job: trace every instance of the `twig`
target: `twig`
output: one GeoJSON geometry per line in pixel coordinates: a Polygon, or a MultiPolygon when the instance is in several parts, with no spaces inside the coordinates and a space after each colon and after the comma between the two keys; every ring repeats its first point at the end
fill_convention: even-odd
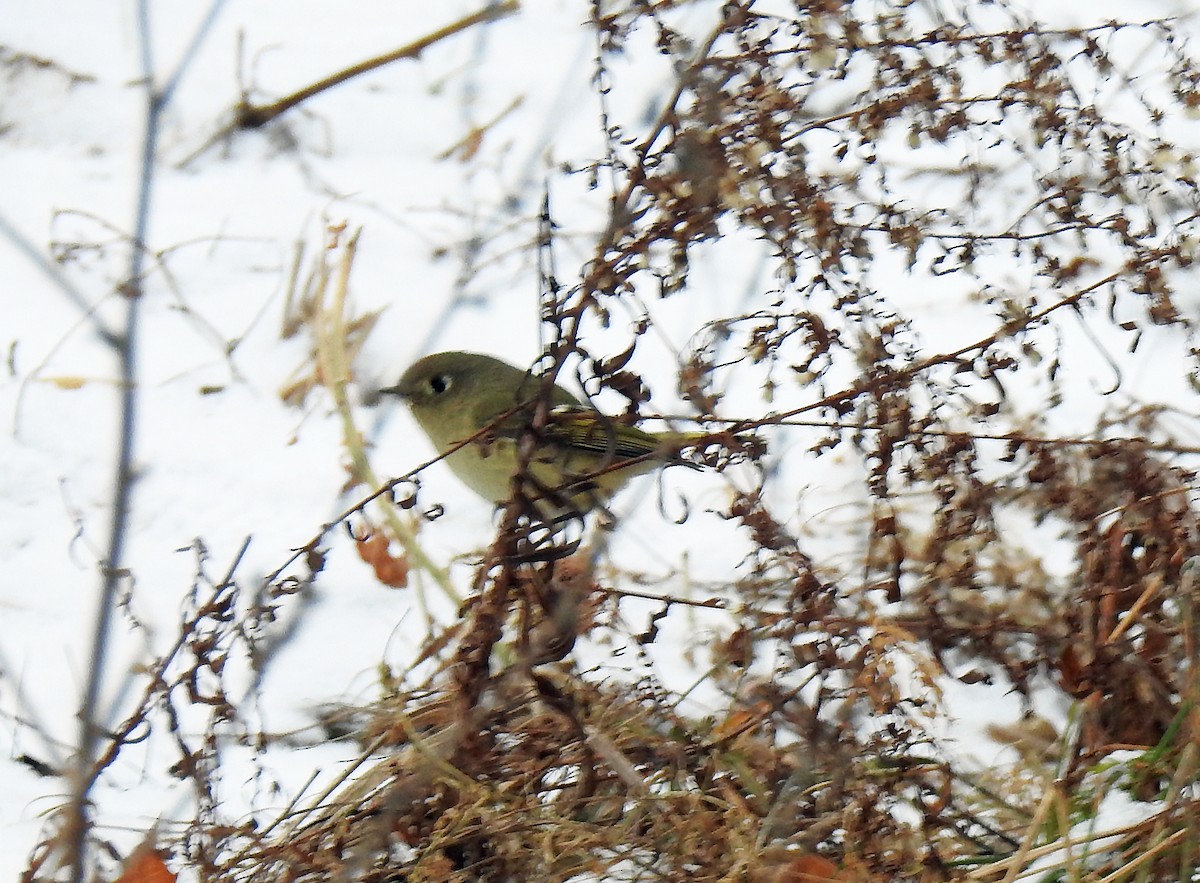
{"type": "Polygon", "coordinates": [[[518,0],[503,0],[503,2],[488,6],[392,51],[358,63],[320,80],[270,104],[262,105],[251,104],[244,96],[235,108],[233,120],[222,128],[178,164],[184,168],[215,144],[221,142],[236,131],[261,128],[300,103],[357,76],[399,60],[416,58],[426,49],[440,41],[477,25],[500,19],[518,11],[520,7],[518,0]]]}

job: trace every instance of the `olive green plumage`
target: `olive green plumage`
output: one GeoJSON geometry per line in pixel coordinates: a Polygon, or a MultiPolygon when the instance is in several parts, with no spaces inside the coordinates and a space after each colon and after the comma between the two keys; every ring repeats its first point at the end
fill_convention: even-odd
{"type": "MultiPolygon", "coordinates": [[[[496,422],[497,426],[446,456],[446,462],[464,483],[488,501],[499,503],[512,497],[512,478],[518,468],[519,439],[532,414],[531,404],[538,393],[540,380],[526,371],[487,355],[455,351],[432,354],[414,363],[395,386],[381,391],[401,396],[437,450],[443,453],[496,422]]],[[[530,497],[543,497],[538,508],[546,518],[577,512],[582,514],[601,504],[635,476],[652,470],[663,462],[680,462],[677,448],[691,436],[672,433],[655,433],[620,424],[588,406],[557,384],[550,391],[551,412],[539,446],[530,462],[529,474],[543,490],[525,488],[530,497]]]]}

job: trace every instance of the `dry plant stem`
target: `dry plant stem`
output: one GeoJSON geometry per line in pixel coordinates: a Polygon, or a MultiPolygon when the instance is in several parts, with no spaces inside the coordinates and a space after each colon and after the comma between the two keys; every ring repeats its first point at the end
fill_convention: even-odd
{"type": "MultiPolygon", "coordinates": [[[[1088,295],[1123,278],[1132,268],[1126,267],[1077,291],[1040,310],[1030,312],[1021,318],[1010,321],[994,333],[952,351],[932,355],[912,366],[884,377],[868,377],[850,389],[826,397],[820,401],[760,420],[752,420],[734,424],[733,431],[780,423],[798,415],[829,406],[838,406],[872,390],[895,383],[898,378],[912,377],[939,365],[953,363],[970,353],[984,350],[1030,327],[1065,307],[1075,306],[1088,295]]],[[[592,263],[583,282],[584,302],[593,293],[603,290],[607,273],[605,255],[615,248],[625,226],[629,205],[642,179],[637,168],[631,170],[626,187],[614,198],[610,208],[609,223],[596,247],[597,260],[592,263]]],[[[646,156],[675,113],[675,107],[694,75],[711,53],[718,38],[736,25],[737,17],[744,17],[744,11],[735,8],[730,16],[714,30],[689,67],[678,79],[675,90],[639,150],[640,155],[646,156]]],[[[575,320],[563,336],[568,351],[577,341],[581,305],[561,315],[575,320]]],[[[1146,266],[1166,252],[1155,251],[1141,263],[1146,266]]]]}
{"type": "Polygon", "coordinates": [[[1149,579],[1146,587],[1128,610],[1124,614],[1119,622],[1103,642],[1105,644],[1114,644],[1132,627],[1151,598],[1157,595],[1163,586],[1163,579],[1161,575],[1155,575],[1149,579]]]}
{"type": "MultiPolygon", "coordinates": [[[[59,351],[75,338],[76,332],[88,322],[95,324],[94,319],[106,297],[88,310],[88,314],[80,317],[72,327],[48,350],[39,364],[22,379],[14,407],[13,430],[13,438],[20,438],[25,395],[31,384],[37,382],[47,382],[48,378],[39,377],[47,365],[51,364],[59,351]]],[[[120,347],[120,337],[112,337],[114,350],[120,347]]],[[[109,336],[101,335],[101,339],[108,342],[109,336]]]]}
{"type": "MultiPolygon", "coordinates": [[[[966,874],[966,879],[977,880],[988,878],[1002,869],[1007,869],[1005,883],[1026,878],[1034,874],[1043,875],[1050,873],[1055,867],[1041,867],[1035,870],[1029,868],[1028,863],[1062,851],[1071,852],[1071,840],[1065,836],[1057,840],[1037,847],[1023,848],[1009,858],[976,869],[966,874]]],[[[1114,850],[1122,843],[1141,838],[1150,826],[1151,818],[1143,821],[1091,833],[1082,843],[1088,845],[1115,837],[1113,842],[1103,844],[1105,850],[1114,850]]],[[[1190,829],[1185,827],[1146,850],[1156,854],[1177,844],[1190,829]]],[[[1139,858],[1107,875],[1096,883],[1115,881],[1141,865],[1142,859],[1139,852],[1139,858]]],[[[1046,820],[1042,808],[1047,803],[1044,798],[1031,824],[1030,831],[1036,832],[1046,820]]],[[[1159,829],[1164,815],[1170,814],[1168,810],[1153,817],[1155,829],[1159,829]]],[[[1069,855],[1063,859],[1064,864],[1073,858],[1069,855]]],[[[1139,839],[1139,847],[1144,842],[1139,839]]],[[[1048,791],[1047,798],[1052,796],[1048,791]]],[[[1056,866],[1065,869],[1064,865],[1056,866]]]]}
{"type": "MultiPolygon", "coordinates": [[[[1038,879],[1052,871],[1052,867],[1043,867],[1033,870],[1027,868],[1020,870],[1024,864],[1064,850],[1064,844],[1058,840],[1039,847],[1033,848],[1023,855],[1021,862],[1016,862],[1016,856],[977,869],[967,874],[965,879],[978,880],[986,878],[1004,868],[1017,869],[1013,880],[1021,880],[1038,874],[1038,879]]],[[[1138,836],[1145,825],[1140,823],[1096,833],[1088,841],[1114,837],[1127,842],[1138,836]]],[[[1113,848],[1118,844],[1114,843],[1106,844],[1106,848],[1113,848]]]]}
{"type": "MultiPolygon", "coordinates": [[[[940,430],[921,427],[910,430],[913,437],[930,438],[968,438],[972,440],[996,441],[1043,446],[1072,447],[1099,447],[1134,443],[1147,452],[1200,455],[1200,447],[1152,441],[1143,437],[1111,438],[1093,438],[1038,436],[1014,432],[1000,434],[974,431],[940,430]]],[[[798,420],[783,416],[772,416],[761,419],[706,417],[705,422],[728,425],[734,431],[745,431],[762,426],[791,426],[832,430],[880,432],[887,429],[876,424],[857,421],[798,420]]],[[[658,419],[681,422],[695,419],[694,416],[672,414],[654,415],[658,419]]],[[[837,395],[822,400],[821,405],[837,400],[837,395]]]]}
{"type": "Polygon", "coordinates": [[[509,105],[496,114],[489,120],[472,127],[460,140],[437,155],[438,160],[449,160],[457,154],[464,158],[468,158],[473,155],[478,146],[479,140],[490,130],[518,109],[524,104],[524,96],[519,96],[511,101],[509,105]]]}
{"type": "MultiPolygon", "coordinates": [[[[718,39],[736,26],[747,17],[744,9],[731,7],[728,16],[715,27],[686,70],[679,75],[675,87],[638,151],[643,163],[657,139],[677,114],[676,107],[686,89],[692,82],[696,71],[708,60],[718,39]]],[[[592,264],[584,281],[584,292],[591,293],[601,290],[602,274],[598,278],[606,253],[615,247],[628,222],[628,208],[634,194],[643,181],[641,165],[631,170],[626,186],[613,200],[609,212],[609,222],[596,247],[597,261],[592,264]]]]}
{"type": "Polygon", "coordinates": [[[103,770],[115,760],[120,750],[143,723],[152,704],[166,683],[165,678],[168,668],[186,646],[202,620],[222,605],[225,592],[234,586],[233,577],[251,542],[248,536],[243,542],[227,572],[215,586],[207,603],[199,606],[193,617],[183,623],[173,645],[154,667],[150,680],[136,709],[110,737],[108,749],[97,761],[91,773],[91,781],[95,781],[103,770]]]}
{"type": "MultiPolygon", "coordinates": [[[[224,595],[233,584],[233,576],[249,546],[250,539],[246,538],[222,579],[214,586],[207,602],[198,606],[194,616],[182,623],[173,644],[154,666],[142,695],[133,711],[108,737],[106,749],[86,769],[78,772],[82,779],[78,787],[80,793],[86,795],[105,769],[114,762],[123,748],[133,739],[135,732],[147,726],[147,718],[153,706],[162,699],[163,692],[170,690],[166,680],[166,671],[176,660],[194,635],[201,620],[221,606],[224,595]]],[[[87,830],[74,827],[80,816],[70,815],[61,839],[70,847],[74,846],[71,839],[81,833],[86,837],[87,830]]],[[[81,851],[76,865],[82,866],[83,855],[81,851]]],[[[76,810],[72,803],[66,811],[73,814],[76,810]]]]}
{"type": "Polygon", "coordinates": [[[146,91],[146,124],[140,163],[139,190],[133,240],[124,291],[127,307],[124,328],[117,342],[120,362],[120,417],[117,460],[115,465],[112,513],[108,550],[102,565],[102,578],[84,695],[79,709],[80,733],[65,831],[66,854],[64,864],[69,867],[72,883],[85,879],[86,844],[90,826],[90,790],[95,780],[94,769],[96,750],[101,734],[97,705],[106,668],[110,624],[120,581],[127,577],[123,561],[132,494],[134,449],[138,396],[137,350],[143,269],[160,120],[168,95],[158,91],[150,64],[148,11],[144,4],[140,6],[139,38],[142,42],[143,74],[146,91]]]}
{"type": "Polygon", "coordinates": [[[1097,881],[1097,883],[1114,883],[1118,880],[1126,878],[1131,871],[1140,868],[1146,871],[1145,865],[1164,851],[1174,846],[1189,834],[1189,829],[1185,827],[1178,830],[1164,840],[1158,842],[1139,854],[1134,860],[1120,867],[1097,881]]]}
{"type": "MultiPolygon", "coordinates": [[[[451,668],[457,690],[456,720],[462,722],[470,721],[489,676],[489,665],[492,649],[500,639],[513,584],[512,564],[508,561],[517,527],[517,506],[511,503],[506,508],[494,541],[483,563],[478,566],[475,590],[480,599],[473,607],[469,626],[461,639],[451,668]],[[489,582],[489,573],[497,571],[489,582]]],[[[460,748],[469,748],[472,738],[465,733],[460,748]]]]}
{"type": "MultiPolygon", "coordinates": [[[[327,802],[337,790],[349,780],[351,775],[368,761],[371,753],[383,746],[387,736],[380,736],[352,763],[343,768],[333,782],[314,798],[309,807],[298,810],[296,808],[303,793],[316,775],[316,770],[305,785],[278,815],[259,834],[258,840],[265,840],[274,833],[281,842],[288,842],[294,840],[302,830],[306,819],[320,810],[327,810],[331,808],[327,802]],[[284,833],[279,834],[275,831],[289,820],[293,822],[284,833]]],[[[235,865],[248,856],[255,843],[251,842],[246,844],[240,852],[233,856],[231,863],[235,865]]],[[[358,792],[364,799],[369,788],[364,787],[361,782],[355,782],[358,792]]],[[[335,805],[330,816],[336,816],[341,810],[342,800],[340,805],[335,805]]]]}
{"type": "MultiPolygon", "coordinates": [[[[1189,833],[1189,827],[1185,825],[1163,841],[1168,822],[1178,815],[1177,806],[1181,795],[1194,780],[1197,769],[1197,760],[1200,750],[1194,741],[1184,747],[1167,792],[1164,811],[1159,813],[1152,833],[1148,841],[1150,849],[1131,864],[1125,866],[1120,870],[1129,871],[1151,854],[1156,854],[1168,845],[1171,841],[1189,833]]],[[[1149,867],[1143,866],[1138,876],[1139,881],[1148,879],[1149,867]]],[[[1182,811],[1186,818],[1187,809],[1182,811]]]]}
{"type": "Polygon", "coordinates": [[[419,56],[421,52],[440,41],[477,25],[493,21],[515,13],[519,8],[518,0],[506,0],[501,3],[484,8],[451,24],[438,29],[415,41],[390,52],[353,65],[268,105],[252,105],[243,101],[236,110],[235,127],[245,129],[261,127],[305,100],[362,74],[366,73],[395,61],[419,56]]]}
{"type": "Polygon", "coordinates": [[[498,416],[495,421],[477,432],[398,477],[390,480],[321,526],[318,532],[303,545],[294,549],[291,555],[277,568],[264,578],[265,585],[274,585],[283,578],[284,572],[294,563],[304,557],[318,554],[321,541],[334,529],[344,524],[351,518],[363,512],[369,504],[393,493],[396,488],[411,480],[423,471],[467,445],[476,443],[480,438],[490,435],[500,423],[513,415],[520,408],[513,408],[498,416]]]}
{"type": "Polygon", "coordinates": [[[90,323],[94,332],[110,349],[117,350],[121,347],[121,336],[106,325],[88,295],[76,287],[57,264],[47,258],[42,251],[11,225],[4,216],[0,214],[0,235],[53,282],[55,287],[79,310],[82,322],[90,323]]]}
{"type": "MultiPolygon", "coordinates": [[[[320,794],[297,816],[291,818],[292,824],[276,838],[286,842],[296,842],[307,833],[343,820],[347,821],[375,798],[384,797],[383,805],[400,811],[430,798],[434,782],[444,781],[465,792],[487,786],[472,779],[450,763],[449,759],[456,753],[467,724],[460,721],[427,736],[418,733],[411,717],[401,709],[395,709],[393,720],[399,724],[408,740],[409,748],[401,753],[371,767],[360,777],[352,780],[351,775],[370,761],[392,738],[383,733],[320,794]]],[[[278,827],[288,815],[280,815],[272,827],[278,827]]],[[[473,721],[480,715],[476,713],[468,717],[473,721]]]]}
{"type": "Polygon", "coordinates": [[[605,588],[601,587],[600,591],[607,595],[614,597],[628,597],[661,602],[665,604],[711,609],[725,610],[730,608],[730,604],[726,599],[716,598],[697,600],[686,598],[676,595],[669,595],[644,592],[626,589],[605,588]]]}
{"type": "Polygon", "coordinates": [[[1020,871],[1031,851],[1043,824],[1054,802],[1058,789],[1053,785],[1044,795],[1033,817],[1028,826],[1020,848],[1010,861],[1010,865],[1002,883],[1013,883],[1020,871]]]}
{"type": "MultiPolygon", "coordinates": [[[[1049,792],[1054,795],[1054,804],[1056,829],[1062,832],[1056,843],[1061,846],[1064,853],[1063,869],[1070,879],[1077,880],[1081,878],[1085,860],[1097,838],[1084,837],[1082,854],[1077,859],[1076,852],[1077,844],[1073,829],[1065,792],[1057,784],[1049,792]]],[[[1020,877],[1029,876],[1029,868],[1020,877]]]]}
{"type": "Polygon", "coordinates": [[[643,778],[631,762],[608,735],[593,725],[584,724],[585,742],[600,759],[604,760],[637,798],[649,797],[650,793],[643,778]]]}
{"type": "Polygon", "coordinates": [[[370,760],[377,751],[385,746],[389,738],[386,734],[380,736],[320,794],[284,834],[283,839],[292,841],[303,833],[306,818],[332,806],[335,810],[329,818],[336,818],[354,812],[367,802],[372,793],[394,781],[400,770],[407,768],[410,777],[404,780],[409,784],[419,781],[427,785],[440,778],[450,781],[463,788],[474,787],[475,783],[444,761],[454,744],[453,733],[424,737],[416,733],[408,715],[400,710],[397,719],[410,741],[414,752],[389,760],[370,769],[362,777],[352,780],[351,775],[370,760]]]}
{"type": "MultiPolygon", "coordinates": [[[[983,351],[1018,332],[1023,331],[1062,308],[1076,305],[1088,295],[1121,279],[1130,268],[1126,268],[1093,283],[1066,297],[1040,310],[1028,313],[1020,319],[1009,321],[995,332],[952,351],[935,354],[907,368],[879,377],[869,376],[860,383],[846,391],[828,396],[817,402],[790,410],[774,416],[766,421],[752,421],[748,426],[736,425],[735,430],[782,421],[816,409],[843,404],[867,392],[887,387],[902,379],[911,378],[935,366],[952,363],[975,351],[983,351]]],[[[1148,258],[1144,263],[1152,263],[1148,258]]]]}
{"type": "MultiPolygon", "coordinates": [[[[1058,310],[1075,305],[1086,296],[1120,279],[1124,272],[1113,274],[1018,320],[1007,323],[996,332],[952,351],[935,354],[909,367],[882,377],[869,377],[849,389],[829,395],[818,401],[761,419],[741,420],[714,417],[714,422],[727,423],[731,432],[742,432],[766,426],[783,425],[817,426],[835,429],[883,431],[881,427],[851,422],[798,421],[792,418],[811,411],[842,405],[865,393],[917,375],[933,367],[954,362],[971,352],[983,351],[1015,333],[1024,330],[1058,310]]],[[[1044,438],[1033,436],[928,430],[923,429],[910,434],[931,437],[961,436],[973,439],[1076,446],[1099,446],[1135,443],[1149,450],[1171,453],[1200,454],[1200,448],[1132,438],[1117,439],[1044,438]]],[[[671,417],[666,419],[691,419],[671,417]]]]}
{"type": "MultiPolygon", "coordinates": [[[[332,304],[326,309],[318,310],[316,324],[317,356],[321,370],[342,422],[344,444],[351,458],[351,469],[354,477],[370,487],[379,487],[379,482],[366,456],[364,440],[355,423],[347,391],[350,380],[350,369],[345,347],[346,337],[345,319],[349,280],[360,231],[355,231],[345,244],[334,287],[332,304]]],[[[446,596],[456,604],[461,604],[461,598],[450,582],[448,571],[431,559],[421,546],[413,529],[390,502],[380,497],[379,506],[393,533],[399,540],[412,564],[432,578],[446,596]]],[[[323,275],[318,284],[317,301],[323,305],[329,279],[323,275]]],[[[418,593],[422,609],[428,617],[423,595],[418,593]]]]}
{"type": "MultiPolygon", "coordinates": [[[[608,222],[594,249],[596,257],[588,265],[578,292],[577,303],[570,307],[566,301],[553,302],[547,305],[543,321],[556,326],[556,341],[546,349],[553,357],[552,364],[542,377],[544,398],[555,381],[564,357],[578,347],[580,321],[595,293],[606,290],[609,277],[609,253],[617,249],[617,244],[629,224],[629,205],[645,177],[640,164],[631,170],[625,188],[613,196],[608,212],[608,222]]],[[[699,68],[706,62],[719,38],[746,18],[746,11],[732,6],[725,18],[713,30],[690,64],[677,78],[674,89],[638,151],[643,163],[657,139],[677,114],[676,106],[699,68]]],[[[535,414],[533,429],[536,434],[542,429],[535,414]]]]}
{"type": "Polygon", "coordinates": [[[521,506],[531,463],[549,420],[550,393],[561,358],[556,357],[553,366],[540,377],[539,391],[528,429],[522,433],[518,445],[517,468],[511,483],[512,492],[492,545],[477,571],[475,586],[479,600],[473,609],[470,623],[459,644],[452,669],[457,693],[456,717],[461,735],[456,755],[452,762],[460,765],[472,755],[478,722],[474,713],[490,674],[489,668],[492,651],[501,638],[514,588],[517,583],[519,522],[521,506]]]}
{"type": "Polygon", "coordinates": [[[519,10],[518,0],[507,0],[495,6],[489,7],[442,28],[423,38],[385,55],[370,59],[336,74],[269,105],[253,106],[244,98],[235,106],[233,120],[219,129],[176,164],[178,168],[185,168],[215,145],[225,140],[238,130],[259,128],[308,98],[362,73],[403,58],[415,58],[425,49],[439,41],[478,24],[498,19],[519,10]]]}

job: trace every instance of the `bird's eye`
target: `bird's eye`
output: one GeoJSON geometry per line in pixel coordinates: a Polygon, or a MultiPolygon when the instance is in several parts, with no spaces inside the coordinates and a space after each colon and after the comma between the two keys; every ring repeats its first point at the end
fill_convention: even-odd
{"type": "Polygon", "coordinates": [[[436,394],[441,394],[446,392],[451,386],[451,378],[447,375],[443,374],[439,374],[431,377],[428,382],[431,390],[436,394]]]}

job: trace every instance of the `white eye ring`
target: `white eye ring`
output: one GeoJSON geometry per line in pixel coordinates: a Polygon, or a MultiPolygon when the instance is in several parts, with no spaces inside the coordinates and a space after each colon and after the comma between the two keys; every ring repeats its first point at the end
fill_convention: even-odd
{"type": "Polygon", "coordinates": [[[436,374],[429,378],[428,384],[431,391],[436,394],[440,395],[448,391],[452,384],[452,378],[446,374],[436,374]]]}

